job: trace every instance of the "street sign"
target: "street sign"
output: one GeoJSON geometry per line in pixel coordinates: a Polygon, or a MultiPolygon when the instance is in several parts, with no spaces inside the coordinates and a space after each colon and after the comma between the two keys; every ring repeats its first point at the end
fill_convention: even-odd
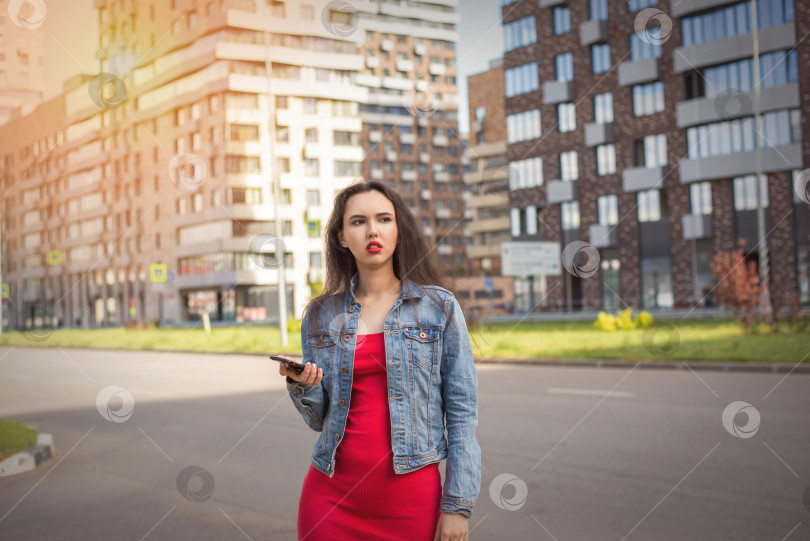
{"type": "Polygon", "coordinates": [[[557,275],[561,275],[561,257],[560,242],[507,242],[501,244],[502,272],[503,276],[557,275]]]}
{"type": "Polygon", "coordinates": [[[56,266],[61,265],[62,261],[62,254],[61,250],[49,250],[46,255],[47,264],[52,266],[56,266]]]}
{"type": "Polygon", "coordinates": [[[154,283],[162,283],[166,282],[168,275],[167,268],[166,264],[158,263],[156,264],[151,264],[149,268],[150,281],[154,283]]]}
{"type": "Polygon", "coordinates": [[[2,283],[2,299],[6,299],[10,297],[10,287],[8,283],[2,283]]]}
{"type": "Polygon", "coordinates": [[[492,279],[491,277],[486,277],[485,280],[485,288],[487,292],[491,292],[493,288],[493,284],[492,279]]]}

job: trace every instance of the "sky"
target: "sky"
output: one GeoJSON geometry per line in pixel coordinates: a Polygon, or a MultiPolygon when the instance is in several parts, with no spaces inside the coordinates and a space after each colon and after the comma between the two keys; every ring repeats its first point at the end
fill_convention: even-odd
{"type": "MultiPolygon", "coordinates": [[[[80,72],[92,74],[98,70],[98,61],[94,58],[98,40],[98,17],[92,0],[68,0],[59,2],[48,2],[46,18],[41,28],[46,33],[44,66],[45,70],[46,99],[52,98],[62,90],[62,82],[80,72]]],[[[500,25],[500,0],[460,0],[458,9],[461,17],[459,26],[460,40],[457,48],[459,105],[459,127],[462,132],[468,132],[466,77],[487,70],[490,60],[502,56],[502,33],[500,25]]]]}

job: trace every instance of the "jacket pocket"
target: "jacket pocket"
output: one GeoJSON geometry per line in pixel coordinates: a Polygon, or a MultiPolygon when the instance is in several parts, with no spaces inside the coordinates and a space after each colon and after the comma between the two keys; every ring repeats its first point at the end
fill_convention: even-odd
{"type": "Polygon", "coordinates": [[[307,340],[307,346],[310,347],[313,354],[313,361],[317,364],[318,368],[323,368],[324,376],[328,373],[335,360],[335,356],[339,354],[337,347],[333,338],[327,334],[310,336],[307,340]]]}
{"type": "Polygon", "coordinates": [[[438,328],[411,326],[403,328],[409,360],[415,365],[423,368],[430,367],[435,364],[437,357],[440,332],[438,328]]]}

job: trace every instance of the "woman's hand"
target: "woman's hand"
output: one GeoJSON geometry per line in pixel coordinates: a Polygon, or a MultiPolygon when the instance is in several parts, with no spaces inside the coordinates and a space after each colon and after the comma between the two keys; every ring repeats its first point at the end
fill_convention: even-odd
{"type": "MultiPolygon", "coordinates": [[[[306,384],[312,384],[316,385],[320,383],[323,377],[323,368],[318,368],[316,364],[309,362],[307,362],[303,371],[300,373],[293,369],[288,367],[287,363],[279,363],[279,375],[286,376],[299,383],[306,384]]],[[[278,356],[292,361],[296,360],[286,356],[280,355],[278,356]]]]}
{"type": "Polygon", "coordinates": [[[468,518],[462,514],[451,514],[441,513],[434,541],[468,541],[468,518]]]}

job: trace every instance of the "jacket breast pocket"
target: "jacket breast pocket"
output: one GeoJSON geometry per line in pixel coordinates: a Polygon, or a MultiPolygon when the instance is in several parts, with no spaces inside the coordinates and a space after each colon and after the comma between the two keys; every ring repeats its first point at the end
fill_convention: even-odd
{"type": "Polygon", "coordinates": [[[440,332],[439,328],[434,328],[413,326],[403,328],[408,356],[409,360],[415,365],[424,368],[433,366],[437,361],[440,332]]]}
{"type": "Polygon", "coordinates": [[[307,344],[311,349],[314,358],[313,361],[317,364],[319,368],[323,368],[324,375],[326,375],[335,361],[335,357],[340,354],[333,338],[327,334],[310,336],[307,340],[307,344]]]}

